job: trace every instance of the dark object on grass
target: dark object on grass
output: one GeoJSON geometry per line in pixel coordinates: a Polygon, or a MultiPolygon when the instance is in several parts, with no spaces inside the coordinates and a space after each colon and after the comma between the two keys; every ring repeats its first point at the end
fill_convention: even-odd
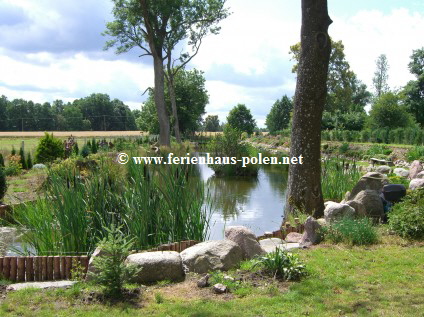
{"type": "Polygon", "coordinates": [[[406,189],[404,185],[400,184],[388,184],[390,185],[386,185],[383,187],[383,191],[384,199],[392,203],[396,203],[402,200],[402,199],[406,194],[406,189]]]}
{"type": "Polygon", "coordinates": [[[208,287],[209,286],[209,282],[210,274],[207,274],[201,278],[197,281],[197,286],[200,288],[208,287]]]}

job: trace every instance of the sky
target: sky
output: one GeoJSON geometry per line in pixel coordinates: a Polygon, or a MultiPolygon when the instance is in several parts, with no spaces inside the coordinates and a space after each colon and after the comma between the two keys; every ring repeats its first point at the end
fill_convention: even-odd
{"type": "MultiPolygon", "coordinates": [[[[85,97],[93,93],[106,93],[125,102],[132,109],[140,109],[147,96],[142,95],[146,88],[153,86],[153,62],[151,57],[138,58],[143,53],[136,49],[124,54],[116,55],[113,49],[103,51],[105,41],[110,38],[101,35],[107,22],[112,21],[112,0],[0,0],[0,95],[6,95],[9,100],[20,98],[42,103],[61,99],[67,101],[85,97]]],[[[301,0],[226,0],[232,14],[222,22],[220,34],[206,37],[199,53],[187,67],[203,70],[210,99],[206,109],[207,114],[218,115],[223,122],[231,109],[239,103],[245,104],[251,111],[259,127],[264,127],[265,119],[275,101],[284,95],[293,96],[296,84],[296,77],[291,71],[293,64],[289,51],[290,46],[300,41],[301,0]]],[[[381,54],[386,54],[389,62],[389,86],[393,89],[400,88],[413,78],[407,67],[413,50],[424,47],[424,0],[328,0],[329,14],[333,22],[328,31],[333,40],[342,40],[345,47],[346,58],[352,69],[371,91],[376,58],[381,54]]]]}

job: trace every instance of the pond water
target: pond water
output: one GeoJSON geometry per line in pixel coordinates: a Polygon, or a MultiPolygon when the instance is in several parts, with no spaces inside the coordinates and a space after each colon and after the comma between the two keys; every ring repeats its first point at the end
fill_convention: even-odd
{"type": "MultiPolygon", "coordinates": [[[[285,202],[285,197],[288,171],[287,167],[272,165],[266,165],[260,166],[258,176],[256,177],[216,177],[213,170],[206,165],[197,165],[199,168],[199,174],[201,178],[206,184],[211,196],[214,202],[213,207],[214,212],[211,217],[209,239],[222,239],[224,235],[224,231],[225,227],[233,225],[242,225],[248,227],[257,235],[261,235],[268,231],[273,231],[278,229],[281,224],[285,202]]],[[[0,256],[16,254],[14,248],[21,249],[18,236],[16,234],[15,230],[8,228],[0,228],[0,256]]]]}
{"type": "Polygon", "coordinates": [[[265,165],[261,166],[257,177],[240,177],[234,178],[220,177],[216,177],[212,169],[205,165],[199,165],[201,178],[206,182],[212,197],[214,197],[214,212],[211,219],[210,239],[222,239],[224,235],[224,230],[226,226],[237,225],[242,225],[248,227],[257,235],[261,235],[268,231],[278,230],[281,224],[285,203],[288,169],[284,167],[273,165],[265,165]]]}

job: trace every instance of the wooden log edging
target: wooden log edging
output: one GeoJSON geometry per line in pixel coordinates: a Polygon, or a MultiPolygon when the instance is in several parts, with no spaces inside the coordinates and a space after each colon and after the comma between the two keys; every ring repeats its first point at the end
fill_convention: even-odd
{"type": "Polygon", "coordinates": [[[72,271],[73,263],[81,268],[83,274],[86,274],[88,267],[88,256],[9,256],[4,257],[0,257],[0,277],[15,282],[46,281],[50,281],[68,279],[72,279],[72,271]]]}
{"type": "MultiPolygon", "coordinates": [[[[72,271],[78,267],[82,270],[83,278],[87,272],[90,256],[6,256],[0,258],[0,278],[16,282],[45,281],[67,280],[72,279],[72,271]]],[[[190,240],[166,244],[164,244],[157,247],[141,251],[132,251],[131,253],[143,252],[166,251],[173,251],[180,252],[200,242],[198,241],[190,240]]]]}
{"type": "Polygon", "coordinates": [[[263,239],[272,238],[279,238],[283,240],[285,239],[288,234],[292,232],[303,233],[304,231],[304,225],[300,223],[299,218],[295,218],[295,222],[293,226],[291,223],[287,222],[283,225],[282,225],[281,229],[271,232],[266,232],[262,235],[257,237],[258,241],[263,239]]]}

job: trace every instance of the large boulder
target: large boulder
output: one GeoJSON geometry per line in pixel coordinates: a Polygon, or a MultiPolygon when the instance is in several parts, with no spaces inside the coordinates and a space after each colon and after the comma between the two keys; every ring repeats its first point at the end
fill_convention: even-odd
{"type": "Polygon", "coordinates": [[[412,162],[409,172],[409,178],[412,179],[416,178],[416,177],[419,173],[423,171],[423,167],[420,162],[419,160],[416,160],[412,162]]]}
{"type": "Polygon", "coordinates": [[[362,176],[362,177],[354,187],[350,193],[349,197],[345,197],[348,198],[345,200],[353,200],[358,193],[365,190],[372,190],[379,194],[381,193],[383,186],[388,184],[389,183],[388,178],[384,175],[380,173],[376,172],[370,172],[362,176]]]}
{"type": "Polygon", "coordinates": [[[262,248],[258,242],[254,233],[249,229],[243,226],[230,226],[225,229],[225,239],[230,240],[238,244],[242,250],[244,259],[250,259],[258,255],[262,255],[266,253],[262,248]]]}
{"type": "Polygon", "coordinates": [[[397,176],[406,178],[409,177],[409,171],[403,168],[395,168],[393,171],[393,173],[397,176]]]}
{"type": "Polygon", "coordinates": [[[424,171],[419,173],[418,173],[415,178],[418,179],[424,179],[424,171]]]}
{"type": "Polygon", "coordinates": [[[180,254],[182,259],[185,270],[201,274],[216,270],[228,270],[237,266],[243,259],[243,252],[238,244],[230,240],[213,240],[203,242],[186,249],[180,254]]]}
{"type": "Polygon", "coordinates": [[[366,211],[364,205],[355,200],[350,200],[345,203],[353,208],[354,208],[355,212],[356,215],[362,217],[362,216],[366,216],[366,211]]]}
{"type": "Polygon", "coordinates": [[[268,253],[274,252],[277,248],[282,248],[283,244],[284,241],[282,239],[278,238],[266,238],[268,239],[263,239],[259,241],[260,244],[263,249],[268,253]]]}
{"type": "Polygon", "coordinates": [[[303,235],[300,233],[295,232],[292,232],[288,233],[284,240],[287,243],[299,243],[303,235]]]}
{"type": "Polygon", "coordinates": [[[318,244],[321,240],[321,235],[319,231],[321,227],[321,226],[317,220],[311,216],[309,216],[305,222],[304,227],[304,231],[301,241],[300,239],[300,244],[306,246],[314,244],[318,244]]]}
{"type": "Polygon", "coordinates": [[[126,263],[134,265],[141,269],[134,281],[134,282],[142,284],[155,282],[163,280],[179,281],[184,278],[184,272],[182,264],[182,260],[179,253],[174,251],[159,251],[157,252],[148,252],[132,254],[127,257],[126,263]]]}
{"type": "Polygon", "coordinates": [[[358,203],[363,205],[365,209],[366,216],[376,219],[377,219],[384,216],[384,212],[383,203],[379,195],[376,191],[372,190],[363,190],[356,195],[354,199],[358,203]]]}
{"type": "Polygon", "coordinates": [[[412,190],[414,190],[424,188],[424,179],[420,179],[416,178],[417,179],[412,179],[409,185],[409,189],[412,190]]]}
{"type": "Polygon", "coordinates": [[[381,165],[383,166],[380,166],[376,168],[376,172],[383,174],[390,174],[391,170],[391,167],[386,165],[381,165]]]}
{"type": "Polygon", "coordinates": [[[344,203],[339,203],[330,201],[325,203],[324,217],[326,221],[326,222],[330,222],[334,220],[342,218],[346,216],[354,216],[355,214],[355,209],[353,208],[349,205],[344,203]]]}

